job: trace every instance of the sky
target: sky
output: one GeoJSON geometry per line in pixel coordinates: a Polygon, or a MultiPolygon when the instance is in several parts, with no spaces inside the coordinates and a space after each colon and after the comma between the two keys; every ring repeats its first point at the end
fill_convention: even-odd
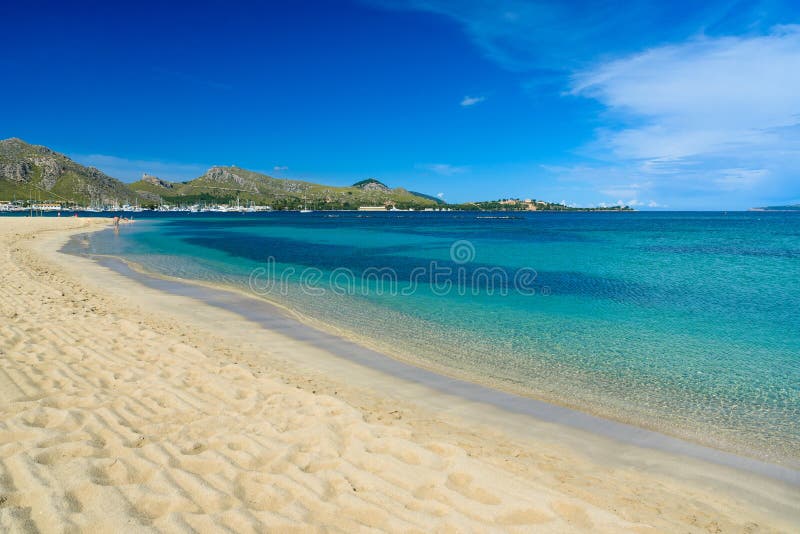
{"type": "Polygon", "coordinates": [[[137,180],[144,171],[169,180],[189,180],[213,165],[233,165],[274,175],[346,186],[367,177],[458,202],[514,197],[542,199],[582,206],[626,204],[642,209],[735,209],[800,202],[800,1],[565,2],[514,0],[385,0],[254,2],[40,2],[33,0],[0,4],[0,121],[0,138],[16,137],[49,147],[125,181],[137,180]]]}

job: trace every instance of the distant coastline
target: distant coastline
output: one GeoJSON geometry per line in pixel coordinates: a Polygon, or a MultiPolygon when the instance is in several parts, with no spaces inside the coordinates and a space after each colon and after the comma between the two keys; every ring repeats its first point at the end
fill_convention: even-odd
{"type": "Polygon", "coordinates": [[[800,205],[787,205],[783,206],[776,206],[758,207],[750,208],[749,211],[768,212],[800,212],[800,205]]]}
{"type": "Polygon", "coordinates": [[[442,211],[633,211],[628,205],[589,207],[579,207],[536,199],[507,198],[495,200],[448,204],[442,198],[397,187],[391,188],[375,178],[362,179],[349,186],[335,186],[294,179],[279,178],[234,166],[213,166],[196,179],[185,181],[172,181],[144,173],[140,181],[125,183],[93,167],[86,167],[45,146],[33,145],[17,138],[0,140],[0,211],[45,211],[82,210],[95,212],[118,211],[248,212],[267,211],[442,211]]]}

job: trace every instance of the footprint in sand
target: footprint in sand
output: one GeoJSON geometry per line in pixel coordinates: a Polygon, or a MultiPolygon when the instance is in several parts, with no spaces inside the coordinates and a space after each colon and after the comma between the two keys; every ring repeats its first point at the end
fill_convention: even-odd
{"type": "Polygon", "coordinates": [[[550,505],[553,511],[566,522],[584,529],[591,529],[593,524],[585,510],[577,505],[565,502],[555,502],[550,505]]]}
{"type": "Polygon", "coordinates": [[[181,449],[181,454],[186,455],[195,455],[199,454],[203,452],[208,448],[206,444],[198,442],[196,442],[189,447],[181,449]]]}
{"type": "Polygon", "coordinates": [[[501,525],[509,525],[509,526],[541,524],[553,520],[554,517],[540,510],[532,508],[515,510],[499,517],[496,522],[501,525]]]}
{"type": "Polygon", "coordinates": [[[476,487],[472,485],[473,477],[465,473],[454,473],[448,476],[446,486],[450,489],[459,493],[465,497],[483,504],[490,505],[495,505],[500,504],[501,500],[496,496],[480,487],[476,487]]]}
{"type": "Polygon", "coordinates": [[[41,465],[50,466],[69,461],[75,458],[80,458],[91,457],[95,455],[96,449],[85,442],[68,442],[53,446],[48,448],[35,456],[34,460],[41,465]]]}
{"type": "Polygon", "coordinates": [[[144,484],[151,478],[154,472],[154,468],[143,469],[139,469],[118,458],[113,460],[105,460],[95,463],[90,470],[90,476],[93,483],[102,486],[115,486],[131,484],[144,484]]]}
{"type": "Polygon", "coordinates": [[[29,427],[38,428],[52,428],[59,427],[59,430],[70,432],[78,428],[79,422],[75,421],[66,410],[57,409],[45,407],[41,407],[36,409],[25,412],[21,414],[22,422],[29,427]]]}

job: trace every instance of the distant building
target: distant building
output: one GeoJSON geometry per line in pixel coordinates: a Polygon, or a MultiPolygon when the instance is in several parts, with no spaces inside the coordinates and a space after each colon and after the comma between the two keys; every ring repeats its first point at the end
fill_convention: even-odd
{"type": "Polygon", "coordinates": [[[60,204],[52,203],[38,203],[32,205],[32,209],[40,211],[60,211],[62,208],[60,204]]]}
{"type": "Polygon", "coordinates": [[[360,206],[357,211],[385,211],[387,210],[386,206],[360,206]]]}

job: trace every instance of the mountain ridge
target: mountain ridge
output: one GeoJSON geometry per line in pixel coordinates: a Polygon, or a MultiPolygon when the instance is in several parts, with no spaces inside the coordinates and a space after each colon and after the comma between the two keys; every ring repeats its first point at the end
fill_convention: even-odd
{"type": "Polygon", "coordinates": [[[276,209],[297,209],[306,205],[322,209],[354,209],[366,205],[380,205],[401,208],[422,208],[435,206],[437,202],[425,196],[412,193],[403,188],[391,189],[374,179],[366,179],[364,183],[377,182],[381,187],[332,186],[301,180],[278,178],[234,166],[214,166],[198,177],[184,182],[175,182],[145,173],[139,181],[127,183],[107,175],[97,168],[82,165],[46,146],[30,144],[18,138],[0,139],[0,201],[20,200],[43,201],[84,206],[103,205],[140,204],[153,207],[163,204],[176,204],[248,202],[271,206],[276,209]]]}
{"type": "Polygon", "coordinates": [[[252,204],[279,209],[355,210],[366,206],[405,209],[434,209],[444,207],[455,210],[498,211],[627,211],[632,209],[624,205],[605,208],[577,208],[544,201],[512,199],[446,204],[442,199],[400,187],[391,188],[373,177],[356,182],[350,186],[331,186],[302,180],[279,178],[234,166],[213,166],[193,180],[175,182],[145,173],[139,181],[124,183],[96,168],[82,165],[46,146],[30,144],[18,138],[0,139],[0,201],[20,200],[29,204],[47,201],[64,205],[92,207],[131,205],[153,208],[165,205],[174,206],[252,204]]]}
{"type": "Polygon", "coordinates": [[[9,200],[17,196],[24,199],[31,199],[78,203],[83,205],[106,204],[112,202],[133,202],[137,196],[122,182],[107,175],[97,168],[81,165],[68,157],[45,146],[30,144],[18,138],[0,139],[0,199],[9,200]]]}
{"type": "Polygon", "coordinates": [[[145,200],[171,204],[222,201],[255,202],[269,205],[276,209],[298,209],[304,207],[311,207],[319,209],[355,209],[367,205],[381,205],[402,208],[422,208],[435,206],[436,202],[421,195],[411,193],[402,188],[361,188],[353,186],[332,186],[301,180],[278,178],[234,166],[214,166],[197,178],[184,182],[169,182],[159,178],[157,183],[152,180],[141,180],[128,186],[145,200]]]}

